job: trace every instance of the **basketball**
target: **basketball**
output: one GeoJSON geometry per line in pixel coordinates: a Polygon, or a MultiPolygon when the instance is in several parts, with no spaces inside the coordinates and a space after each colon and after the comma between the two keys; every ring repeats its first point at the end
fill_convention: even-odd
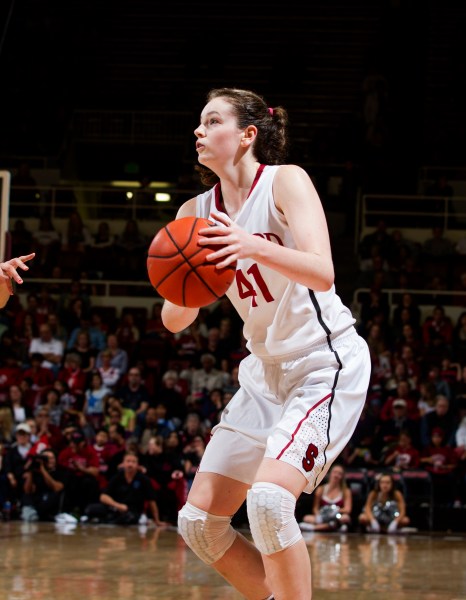
{"type": "Polygon", "coordinates": [[[150,282],[159,295],[177,305],[185,307],[196,308],[208,305],[222,297],[229,288],[235,277],[236,264],[220,269],[216,269],[216,262],[206,261],[206,256],[221,248],[221,245],[212,245],[202,246],[198,245],[198,233],[200,229],[213,226],[214,222],[207,219],[194,217],[185,217],[170,222],[159,231],[153,239],[148,250],[147,267],[150,282]]]}

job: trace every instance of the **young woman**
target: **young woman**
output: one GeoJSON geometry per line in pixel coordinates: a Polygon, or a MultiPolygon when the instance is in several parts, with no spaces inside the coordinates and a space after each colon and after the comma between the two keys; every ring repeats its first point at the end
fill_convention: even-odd
{"type": "Polygon", "coordinates": [[[352,501],[352,492],[345,480],[345,473],[344,468],[340,465],[334,465],[329,472],[327,483],[318,487],[314,494],[312,514],[304,514],[303,520],[300,524],[300,528],[304,531],[334,531],[338,529],[343,532],[347,531],[348,527],[351,523],[352,501]]]}
{"type": "Polygon", "coordinates": [[[377,533],[381,532],[394,533],[403,527],[408,526],[410,521],[406,513],[406,507],[404,497],[400,490],[396,489],[393,477],[389,474],[382,474],[376,481],[374,489],[369,492],[364,509],[359,518],[360,524],[366,527],[368,531],[377,533]]]}
{"type": "MultiPolygon", "coordinates": [[[[285,165],[287,112],[281,107],[270,109],[264,99],[252,92],[227,88],[210,91],[195,132],[202,182],[214,187],[183,204],[176,217],[196,216],[213,219],[215,226],[200,231],[199,244],[220,245],[210,256],[222,268],[237,261],[236,278],[227,295],[244,321],[244,334],[250,354],[240,363],[240,389],[229,403],[206,448],[187,501],[179,514],[178,529],[192,550],[250,600],[279,599],[309,600],[312,596],[309,554],[294,514],[297,496],[314,491],[351,437],[363,407],[369,380],[370,360],[367,345],[354,329],[354,318],[335,293],[334,274],[328,230],[321,202],[308,174],[296,165],[285,165]],[[229,521],[246,499],[253,544],[232,529],[229,521]]],[[[163,323],[173,334],[183,330],[196,320],[198,309],[182,308],[165,300],[162,312],[163,323]]]]}

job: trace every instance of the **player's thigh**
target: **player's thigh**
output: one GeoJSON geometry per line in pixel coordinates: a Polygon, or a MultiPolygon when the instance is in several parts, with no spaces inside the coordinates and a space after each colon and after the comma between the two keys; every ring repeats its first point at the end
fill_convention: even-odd
{"type": "Polygon", "coordinates": [[[255,479],[256,482],[267,482],[275,484],[289,490],[297,499],[309,483],[303,473],[294,466],[285,462],[269,458],[264,458],[257,472],[255,479]]]}
{"type": "Polygon", "coordinates": [[[198,472],[191,487],[188,497],[188,502],[193,505],[209,513],[219,516],[229,516],[235,514],[239,509],[245,500],[249,485],[231,478],[216,473],[206,472],[198,472]]]}

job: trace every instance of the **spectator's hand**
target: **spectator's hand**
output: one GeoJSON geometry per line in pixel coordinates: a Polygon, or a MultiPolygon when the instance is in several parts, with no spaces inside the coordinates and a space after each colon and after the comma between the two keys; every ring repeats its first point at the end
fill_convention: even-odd
{"type": "Polygon", "coordinates": [[[180,470],[176,470],[174,471],[173,471],[171,476],[173,480],[174,479],[180,479],[184,477],[184,473],[180,470]]]}
{"type": "Polygon", "coordinates": [[[17,481],[13,473],[8,473],[7,476],[8,479],[10,484],[13,488],[16,488],[17,486],[17,481]]]}
{"type": "Polygon", "coordinates": [[[81,463],[74,460],[72,460],[71,463],[74,469],[83,472],[85,471],[85,468],[81,463]]]}

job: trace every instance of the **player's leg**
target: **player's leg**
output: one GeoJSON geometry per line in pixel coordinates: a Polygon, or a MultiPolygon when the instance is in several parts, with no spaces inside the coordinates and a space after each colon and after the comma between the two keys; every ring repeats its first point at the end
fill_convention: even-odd
{"type": "Polygon", "coordinates": [[[179,530],[188,544],[199,557],[214,568],[249,600],[266,600],[270,595],[260,552],[243,536],[233,531],[229,522],[245,500],[247,491],[253,483],[256,472],[263,459],[267,438],[281,417],[282,407],[274,395],[267,391],[261,362],[252,355],[242,361],[239,375],[241,387],[222,414],[221,423],[213,429],[213,435],[207,446],[189,494],[186,506],[180,511],[179,530]]]}
{"type": "Polygon", "coordinates": [[[309,600],[312,596],[310,558],[295,516],[296,501],[303,491],[310,493],[321,483],[331,465],[347,444],[355,428],[364,404],[370,372],[370,361],[365,343],[357,336],[348,336],[349,339],[339,340],[331,352],[325,349],[315,351],[310,355],[283,365],[280,379],[285,408],[283,417],[268,440],[265,457],[257,471],[254,483],[247,497],[249,522],[255,544],[262,553],[267,577],[276,600],[309,600]]]}
{"type": "Polygon", "coordinates": [[[267,578],[276,600],[312,600],[311,564],[308,550],[295,517],[295,509],[296,501],[308,483],[304,476],[293,466],[283,462],[265,458],[257,473],[257,481],[248,493],[248,513],[251,530],[256,545],[261,551],[267,578]]]}
{"type": "Polygon", "coordinates": [[[195,478],[189,494],[187,503],[179,513],[179,530],[186,542],[197,555],[216,570],[233,586],[249,600],[263,600],[269,598],[271,593],[266,580],[262,556],[255,546],[239,533],[234,531],[230,524],[231,516],[235,514],[245,500],[249,485],[215,473],[199,472],[195,478]]]}

